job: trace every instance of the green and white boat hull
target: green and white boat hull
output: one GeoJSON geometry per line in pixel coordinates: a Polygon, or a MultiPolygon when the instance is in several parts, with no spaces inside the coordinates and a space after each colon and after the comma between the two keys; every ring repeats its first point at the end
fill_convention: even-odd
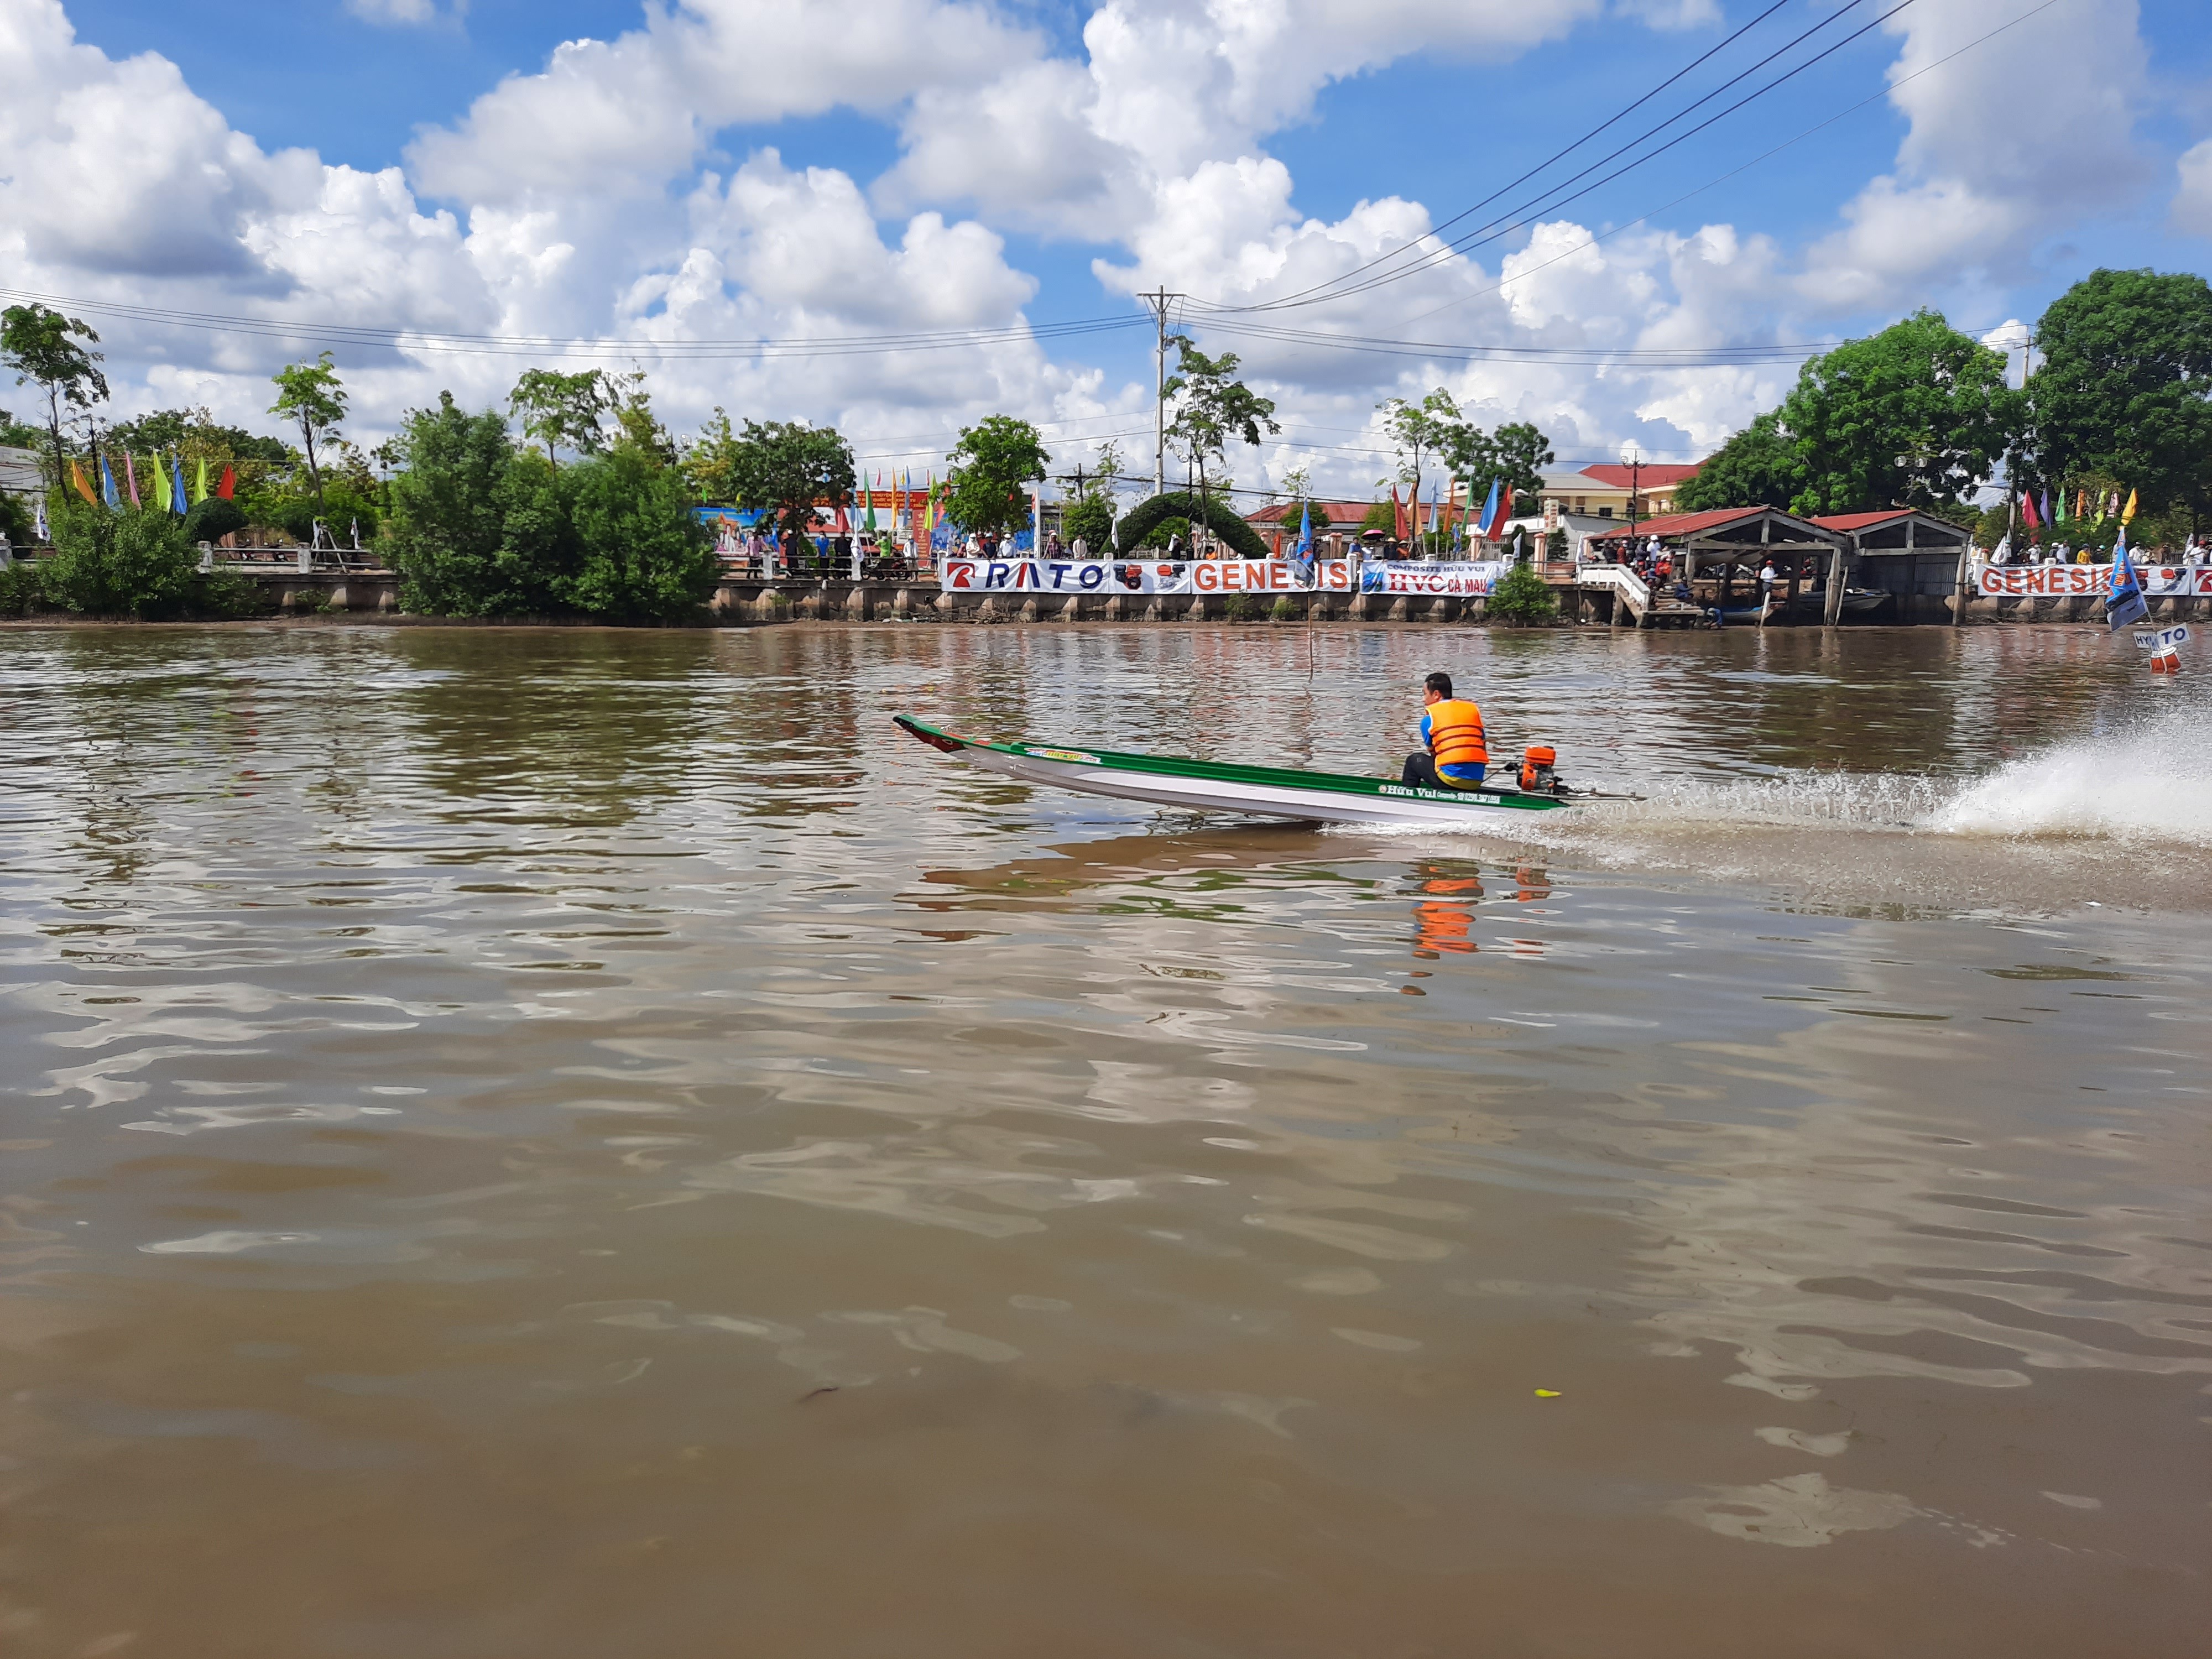
{"type": "Polygon", "coordinates": [[[985,769],[1024,781],[1086,793],[1203,811],[1220,811],[1309,821],[1503,826],[1520,814],[1559,810],[1571,801],[1492,785],[1468,791],[1431,791],[1387,780],[1303,770],[1231,764],[1005,740],[962,738],[900,714],[895,723],[921,742],[985,769]]]}

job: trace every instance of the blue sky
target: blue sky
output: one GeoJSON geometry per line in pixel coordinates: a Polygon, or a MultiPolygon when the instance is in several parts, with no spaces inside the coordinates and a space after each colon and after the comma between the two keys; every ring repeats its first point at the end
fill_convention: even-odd
{"type": "MultiPolygon", "coordinates": [[[[1735,0],[1253,0],[1235,8],[1118,0],[1105,8],[900,0],[690,0],[651,27],[641,6],[569,0],[309,0],[286,9],[228,0],[2,0],[31,46],[0,67],[0,94],[41,165],[8,179],[16,288],[99,302],[265,319],[264,336],[199,332],[107,316],[119,404],[198,403],[250,414],[269,368],[332,322],[640,346],[665,415],[680,431],[719,403],[734,414],[831,420],[889,465],[926,464],[963,421],[1002,407],[1041,421],[1066,452],[1146,423],[1145,336],[1025,340],[995,330],[1136,311],[1128,291],[1158,283],[1224,306],[1265,304],[1386,252],[1540,161],[1765,9],[1735,0]],[[703,361],[668,356],[669,341],[923,333],[994,330],[971,348],[703,361]]],[[[1780,394],[1796,361],[1715,362],[1728,348],[1833,339],[1929,303],[1977,331],[2034,316],[2097,264],[2206,270],[2212,246],[2212,7],[2165,0],[1917,0],[1887,24],[1655,163],[1414,280],[1269,318],[1326,331],[1565,353],[1517,364],[1285,349],[1279,341],[1193,331],[1240,350],[1284,408],[1285,438],[1239,460],[1239,481],[1273,482],[1295,465],[1361,489],[1374,469],[1373,404],[1441,384],[1485,419],[1534,418],[1578,459],[1635,439],[1654,455],[1699,453],[1780,394]],[[1617,229],[1817,121],[1871,96],[1867,108],[1627,232],[1617,229]],[[1966,47],[1885,100],[1884,79],[1966,47]]],[[[444,386],[489,403],[518,369],[514,356],[340,343],[366,439],[444,386]]],[[[1826,43],[1888,5],[1791,0],[1733,50],[1642,113],[1665,113],[1834,12],[1826,43]]]]}

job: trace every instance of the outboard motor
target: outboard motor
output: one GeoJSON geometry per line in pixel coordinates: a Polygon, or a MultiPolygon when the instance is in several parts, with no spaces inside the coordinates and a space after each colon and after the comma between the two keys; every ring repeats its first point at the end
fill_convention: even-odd
{"type": "Polygon", "coordinates": [[[1554,770],[1556,754],[1553,747],[1546,745],[1533,745],[1526,748],[1518,775],[1518,788],[1524,793],[1555,793],[1559,787],[1554,770]]]}

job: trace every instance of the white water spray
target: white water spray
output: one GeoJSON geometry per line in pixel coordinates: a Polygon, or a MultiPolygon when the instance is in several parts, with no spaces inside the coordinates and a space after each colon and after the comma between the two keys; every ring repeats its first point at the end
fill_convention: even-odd
{"type": "Polygon", "coordinates": [[[1955,798],[1932,814],[1926,827],[1949,835],[2008,837],[2100,837],[2136,842],[2212,845],[2212,758],[2207,755],[2202,709],[2172,706],[2112,732],[2075,738],[2009,763],[1960,790],[1955,798]]]}

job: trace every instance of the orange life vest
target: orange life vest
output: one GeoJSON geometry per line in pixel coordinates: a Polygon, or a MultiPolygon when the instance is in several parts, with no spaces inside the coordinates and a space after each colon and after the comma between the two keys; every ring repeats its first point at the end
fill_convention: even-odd
{"type": "Polygon", "coordinates": [[[1455,698],[1443,700],[1429,706],[1425,711],[1430,723],[1430,745],[1436,766],[1488,764],[1485,731],[1480,710],[1473,702],[1455,698]]]}

